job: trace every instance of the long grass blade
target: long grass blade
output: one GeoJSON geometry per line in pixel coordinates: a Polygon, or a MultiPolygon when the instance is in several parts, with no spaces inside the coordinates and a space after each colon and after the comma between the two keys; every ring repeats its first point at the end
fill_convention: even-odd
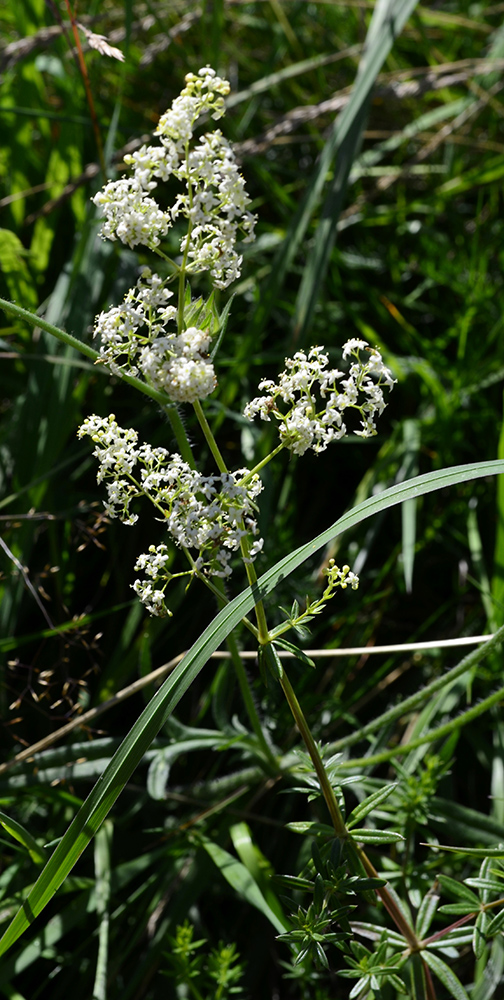
{"type": "Polygon", "coordinates": [[[504,472],[504,461],[494,461],[470,464],[425,474],[408,482],[399,484],[368,500],[340,518],[326,530],[282,559],[259,579],[256,586],[247,588],[224,608],[206,629],[144,710],[117,751],[60,842],[25,901],[0,940],[0,954],[4,953],[30,925],[54,895],[104,821],[110,810],[162,726],[214,652],[259,598],[263,598],[273,591],[279,580],[283,580],[304,562],[343,531],[381,511],[411,498],[471,480],[504,472]]]}

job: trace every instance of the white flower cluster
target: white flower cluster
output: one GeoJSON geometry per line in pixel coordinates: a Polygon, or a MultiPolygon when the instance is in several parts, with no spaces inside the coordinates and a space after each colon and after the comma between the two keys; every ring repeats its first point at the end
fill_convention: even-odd
{"type": "MultiPolygon", "coordinates": [[[[232,553],[239,550],[241,541],[246,535],[256,536],[248,554],[252,561],[262,549],[263,541],[258,535],[254,501],[263,488],[259,475],[250,476],[247,469],[207,477],[193,469],[177,454],[170,454],[165,448],[154,448],[147,444],[139,445],[136,431],[119,427],[113,414],[104,418],[93,415],[85,420],[78,432],[79,437],[90,436],[96,446],[93,454],[99,461],[98,482],[106,481],[107,501],[104,505],[109,517],[117,517],[126,524],[134,524],[138,516],[129,509],[133,500],[145,496],[152,502],[176,545],[187,550],[197,549],[197,557],[191,560],[190,575],[200,571],[208,576],[225,578],[230,575],[232,553]],[[132,473],[136,465],[140,470],[138,478],[132,473]]],[[[138,557],[135,569],[144,572],[146,579],[135,581],[133,588],[152,614],[168,614],[164,600],[164,591],[172,576],[166,567],[169,557],[167,546],[163,543],[138,557]]]]}
{"type": "Polygon", "coordinates": [[[366,438],[376,434],[375,415],[383,412],[385,405],[382,387],[392,388],[395,382],[389,369],[384,365],[380,352],[372,348],[363,340],[351,339],[343,347],[343,358],[355,357],[347,374],[335,369],[328,369],[328,357],[320,347],[313,347],[307,355],[303,352],[295,353],[294,358],[285,360],[286,370],[280,375],[277,383],[271,380],[261,380],[258,388],[267,394],[254,399],[245,407],[244,416],[252,421],[257,414],[269,421],[273,415],[280,423],[279,433],[282,444],[295,454],[302,455],[310,448],[318,453],[324,450],[331,441],[341,439],[348,431],[342,417],[347,408],[356,409],[361,415],[361,429],[354,432],[366,438]],[[278,401],[284,402],[287,408],[279,408],[278,401]],[[361,358],[360,351],[366,351],[366,359],[361,358]]]}
{"type": "Polygon", "coordinates": [[[111,240],[119,239],[130,247],[140,244],[156,249],[175,220],[182,216],[188,220],[188,234],[181,240],[181,250],[187,271],[194,272],[209,270],[214,286],[225,288],[239,276],[242,260],[234,248],[239,236],[246,242],[253,240],[255,217],[247,210],[250,203],[230,145],[219,130],[205,136],[192,150],[189,146],[197,120],[207,112],[216,120],[225,113],[224,98],[230,91],[229,83],[216,75],[213,69],[205,67],[196,75],[191,73],[186,76],[186,86],[167,112],[161,117],[154,134],[160,137],[161,146],[143,146],[139,151],[124,158],[125,163],[133,168],[133,176],[108,183],[92,200],[103,209],[105,220],[100,235],[111,240]],[[151,195],[160,180],[166,181],[172,175],[184,183],[186,191],[178,196],[173,207],[163,211],[151,195]]]}
{"type": "Polygon", "coordinates": [[[167,304],[173,293],[166,288],[164,282],[148,268],[144,268],[136,286],[127,293],[122,306],[112,308],[97,317],[93,335],[100,337],[100,359],[107,364],[113,373],[119,374],[123,371],[133,375],[142,374],[148,383],[158,390],[164,390],[171,399],[180,402],[193,402],[209,395],[217,385],[214,367],[208,356],[210,337],[208,333],[192,325],[179,335],[165,330],[165,324],[175,319],[177,312],[175,307],[167,304]]]}

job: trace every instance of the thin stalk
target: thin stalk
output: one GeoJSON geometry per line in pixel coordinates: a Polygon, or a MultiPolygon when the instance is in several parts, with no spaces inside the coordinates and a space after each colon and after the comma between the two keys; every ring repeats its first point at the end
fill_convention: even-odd
{"type": "Polygon", "coordinates": [[[331,818],[336,835],[342,839],[348,839],[348,833],[335,796],[334,791],[329,781],[327,773],[312,735],[294,691],[284,669],[280,682],[297,727],[304,741],[316,772],[331,818]]]}
{"type": "Polygon", "coordinates": [[[250,687],[239,651],[232,632],[227,640],[227,644],[231,657],[243,700],[252,727],[265,758],[274,769],[274,773],[278,774],[278,762],[267,741],[255,706],[250,687]]]}
{"type": "Polygon", "coordinates": [[[186,270],[190,243],[190,238],[193,225],[190,215],[193,203],[193,194],[192,185],[190,181],[190,175],[188,162],[189,156],[189,143],[186,142],[185,152],[187,185],[189,202],[189,217],[187,234],[185,240],[185,247],[179,272],[178,299],[177,322],[177,327],[179,336],[184,330],[185,326],[184,320],[186,270]]]}
{"type": "MultiPolygon", "coordinates": [[[[381,899],[387,911],[401,933],[409,945],[411,952],[415,953],[421,951],[421,945],[414,931],[408,923],[394,897],[385,885],[376,889],[376,893],[381,899]]],[[[354,842],[352,837],[352,842],[362,863],[368,877],[374,878],[378,877],[378,873],[362,848],[354,842]]]]}
{"type": "Polygon", "coordinates": [[[106,175],[106,167],[100,130],[95,108],[87,69],[82,49],[77,25],[73,11],[71,6],[69,0],[65,0],[66,5],[73,32],[77,53],[79,66],[84,85],[97,147],[99,164],[105,178],[106,175]]]}
{"type": "MultiPolygon", "coordinates": [[[[374,878],[379,877],[377,872],[365,853],[355,842],[346,827],[321,757],[294,691],[284,669],[280,682],[298,729],[304,741],[316,772],[331,818],[332,823],[337,837],[344,841],[350,840],[368,876],[374,878]]],[[[389,914],[409,945],[411,950],[415,952],[419,950],[419,943],[414,932],[407,922],[393,896],[385,886],[375,889],[389,914]]]]}
{"type": "Polygon", "coordinates": [[[487,711],[493,706],[502,702],[504,695],[504,687],[500,687],[497,691],[448,722],[436,728],[427,731],[421,736],[405,744],[401,744],[393,749],[361,758],[350,758],[340,764],[343,769],[352,769],[359,766],[368,766],[393,760],[395,757],[407,755],[413,750],[423,745],[432,743],[463,727],[487,711]]]}
{"type": "MultiPolygon", "coordinates": [[[[252,694],[234,634],[230,633],[226,641],[249,720],[265,758],[274,769],[274,774],[278,773],[278,762],[265,737],[263,728],[256,709],[252,694]]],[[[226,605],[227,599],[223,587],[219,599],[220,608],[226,605]]]]}
{"type": "Polygon", "coordinates": [[[281,443],[253,468],[247,475],[244,481],[246,482],[255,474],[259,472],[277,455],[285,448],[285,444],[281,443]]]}
{"type": "Polygon", "coordinates": [[[191,469],[196,469],[196,464],[186,432],[180,414],[176,405],[165,405],[163,408],[167,416],[178,447],[182,458],[188,464],[191,469]]]}
{"type": "MultiPolygon", "coordinates": [[[[95,363],[97,371],[105,375],[111,374],[107,366],[103,363],[99,352],[70,334],[48,322],[42,317],[0,297],[0,306],[7,313],[25,321],[31,326],[45,331],[66,345],[78,351],[95,363]]],[[[196,468],[190,445],[178,411],[175,404],[170,404],[167,400],[166,394],[155,389],[137,377],[120,372],[114,375],[152,399],[160,405],[168,418],[178,447],[183,458],[191,468],[196,468]]]]}
{"type": "Polygon", "coordinates": [[[193,403],[194,410],[212,455],[220,472],[227,473],[228,469],[219,449],[204,413],[200,400],[195,400],[193,403]]]}
{"type": "MultiPolygon", "coordinates": [[[[229,472],[204,413],[200,401],[196,400],[193,404],[194,410],[208,445],[220,472],[224,474],[229,472]]],[[[257,581],[257,575],[250,557],[249,539],[245,534],[240,541],[240,547],[249,585],[253,586],[257,581]]],[[[267,644],[270,640],[263,602],[258,600],[255,606],[255,610],[259,632],[259,640],[262,645],[267,644]]],[[[243,520],[239,526],[244,529],[243,520]]]]}
{"type": "MultiPolygon", "coordinates": [[[[182,549],[190,564],[195,576],[211,591],[224,606],[229,603],[223,592],[218,585],[214,584],[211,578],[207,577],[196,568],[195,563],[188,549],[182,546],[182,549]]],[[[258,642],[260,638],[258,629],[252,623],[246,615],[242,619],[243,625],[249,630],[258,642]]]]}
{"type": "MultiPolygon", "coordinates": [[[[255,604],[255,611],[259,634],[259,641],[261,645],[267,645],[270,641],[270,635],[266,618],[263,601],[259,598],[255,604]]],[[[252,588],[257,582],[257,575],[252,561],[250,557],[250,549],[248,536],[242,536],[240,543],[240,548],[246,571],[249,584],[252,588]]]]}
{"type": "Polygon", "coordinates": [[[423,703],[430,697],[470,670],[474,669],[480,661],[501,643],[504,637],[504,625],[479,648],[472,651],[455,666],[408,698],[375,718],[357,731],[331,743],[331,752],[334,753],[359,742],[370,733],[377,731],[414,709],[423,703]]]}

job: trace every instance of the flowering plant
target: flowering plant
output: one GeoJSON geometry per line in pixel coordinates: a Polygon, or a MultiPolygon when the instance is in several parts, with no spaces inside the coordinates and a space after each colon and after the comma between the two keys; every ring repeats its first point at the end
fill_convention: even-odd
{"type": "MultiPolygon", "coordinates": [[[[328,368],[329,357],[319,346],[288,359],[277,383],[267,378],[258,384],[264,393],[245,406],[244,417],[278,421],[280,445],[255,468],[228,471],[200,406],[218,384],[213,357],[209,353],[215,330],[213,299],[191,301],[187,276],[207,270],[213,288],[225,288],[239,276],[243,258],[236,249],[239,236],[246,242],[253,240],[255,219],[232,149],[218,129],[197,140],[193,133],[201,116],[223,117],[229,84],[208,67],[187,75],[185,88],[161,118],[154,134],[160,138],[160,146],[145,146],[124,160],[133,169],[130,177],[107,183],[93,200],[106,216],[101,232],[103,239],[120,240],[130,247],[143,244],[169,264],[172,273],[164,279],[145,266],[122,304],[98,315],[93,336],[100,338],[100,360],[115,374],[139,375],[151,386],[167,395],[167,403],[192,403],[218,468],[212,475],[203,475],[179,454],[138,442],[136,431],[119,427],[114,418],[88,417],[78,432],[91,437],[100,466],[97,480],[107,482],[106,513],[132,526],[138,517],[130,505],[143,494],[151,501],[166,529],[168,540],[183,550],[190,567],[181,573],[170,573],[170,548],[165,540],[139,556],[134,568],[145,574],[131,585],[152,615],[170,614],[165,599],[166,586],[176,575],[199,576],[207,583],[230,576],[232,554],[240,551],[251,583],[256,577],[251,565],[264,547],[258,531],[255,501],[263,488],[258,471],[283,448],[301,456],[310,448],[318,453],[348,432],[342,417],[346,410],[357,410],[361,419],[360,436],[376,434],[375,419],[385,408],[383,389],[395,383],[378,350],[359,339],[351,339],[343,346],[342,360],[352,359],[348,372],[328,368]],[[173,261],[163,252],[163,240],[175,219],[186,218],[187,231],[180,241],[180,257],[173,261]],[[171,207],[163,210],[153,196],[159,182],[173,176],[185,186],[171,207]],[[168,284],[178,281],[178,305],[171,303],[174,295],[168,284]]],[[[264,639],[268,631],[260,614],[259,629],[264,639]]]]}
{"type": "MultiPolygon", "coordinates": [[[[164,408],[176,437],[177,451],[140,442],[136,430],[119,427],[114,415],[87,417],[78,433],[93,440],[99,482],[106,486],[105,513],[131,527],[138,521],[137,501],[149,500],[163,536],[136,557],[134,591],[152,616],[169,615],[167,588],[173,578],[198,579],[211,590],[222,608],[148,704],[108,764],[1,940],[0,953],[14,942],[60,886],[91,837],[107,833],[102,821],[137,765],[210,655],[226,640],[250,725],[224,721],[218,734],[208,731],[183,746],[235,748],[267,778],[296,773],[309,797],[324,796],[331,823],[290,823],[289,831],[316,835],[311,858],[300,878],[286,877],[286,885],[313,896],[307,909],[297,904],[290,919],[280,919],[263,898],[261,907],[292,950],[298,967],[306,961],[306,980],[313,980],[311,963],[327,967],[326,945],[336,943],[350,967],[340,974],[357,980],[349,996],[379,996],[381,985],[405,993],[405,963],[415,966],[414,981],[425,982],[433,998],[431,969],[457,1000],[466,993],[433,947],[449,951],[467,942],[462,924],[474,919],[476,955],[483,956],[484,930],[501,933],[502,912],[489,924],[492,907],[503,904],[487,898],[501,887],[488,879],[490,858],[485,858],[476,887],[483,889],[483,902],[448,878],[446,888],[463,899],[464,918],[427,938],[438,896],[429,889],[415,919],[375,869],[362,845],[388,845],[406,839],[396,830],[360,826],[366,816],[385,821],[396,786],[342,775],[341,740],[329,751],[316,743],[280,657],[287,652],[313,667],[305,652],[283,637],[291,631],[300,636],[338,590],[356,589],[360,581],[350,567],[328,560],[321,594],[281,611],[285,618],[271,629],[264,601],[281,579],[343,530],[371,514],[431,489],[503,470],[499,461],[440,471],[397,485],[368,500],[257,578],[256,565],[268,549],[259,533],[258,500],[262,492],[261,470],[283,450],[300,457],[310,449],[317,454],[349,433],[372,437],[394,380],[379,351],[356,337],[343,344],[341,370],[329,367],[329,356],[320,345],[286,359],[282,374],[259,382],[259,395],[244,407],[243,419],[277,423],[280,443],[251,468],[228,469],[206,418],[203,404],[218,385],[217,347],[225,329],[230,305],[217,312],[215,289],[225,289],[239,276],[242,263],[239,243],[253,240],[255,219],[232,150],[219,130],[199,138],[193,135],[201,117],[221,118],[229,85],[207,67],[187,77],[186,86],[155,129],[161,143],[124,158],[132,174],[107,184],[94,200],[104,213],[102,237],[145,248],[163,262],[162,275],[145,266],[123,302],[98,315],[94,332],[100,343],[99,354],[39,317],[8,304],[8,308],[94,358],[109,371],[132,382],[164,408]],[[232,630],[241,622],[255,638],[262,675],[279,683],[307,751],[282,755],[259,714],[232,630]],[[358,893],[368,903],[378,895],[398,931],[360,923],[360,932],[378,945],[373,953],[349,937],[357,925],[348,923],[358,893]],[[192,406],[215,466],[199,471],[178,412],[182,404],[192,406]],[[159,183],[171,179],[183,187],[168,210],[155,196],[159,183]],[[213,289],[208,297],[193,298],[187,279],[205,271],[213,289]],[[228,597],[231,573],[241,562],[250,585],[230,601],[228,597]],[[186,230],[172,260],[164,243],[172,225],[185,220],[186,230]],[[358,805],[345,817],[344,783],[357,781],[358,805]],[[174,565],[179,551],[186,560],[184,570],[174,565]]],[[[503,629],[479,652],[366,726],[345,738],[345,747],[422,704],[423,700],[467,673],[502,640],[503,629]]],[[[449,751],[443,759],[432,758],[424,799],[412,777],[411,799],[403,799],[406,834],[414,811],[423,812],[434,788],[431,771],[443,775],[449,751]]],[[[173,943],[186,979],[195,975],[193,931],[183,924],[173,943]]],[[[165,793],[167,762],[182,750],[172,741],[153,751],[161,773],[161,798],[165,793]]],[[[229,969],[228,984],[235,981],[230,954],[221,949],[207,969],[211,980],[229,969]]],[[[381,750],[365,758],[366,766],[388,760],[399,750],[381,750]]],[[[236,861],[218,847],[221,871],[236,870],[236,861]]],[[[460,718],[430,732],[430,740],[460,727],[460,718]]],[[[24,832],[2,818],[3,825],[23,842],[24,832]]],[[[30,855],[41,858],[40,846],[29,836],[30,855]]],[[[205,837],[196,833],[192,842],[205,847],[205,837]]],[[[175,735],[186,727],[171,719],[175,735]]],[[[493,705],[503,697],[500,690],[488,700],[493,705]]],[[[461,913],[460,901],[444,912],[461,913]]],[[[19,755],[32,760],[33,746],[19,755]]],[[[422,733],[412,746],[428,741],[422,733]]]]}

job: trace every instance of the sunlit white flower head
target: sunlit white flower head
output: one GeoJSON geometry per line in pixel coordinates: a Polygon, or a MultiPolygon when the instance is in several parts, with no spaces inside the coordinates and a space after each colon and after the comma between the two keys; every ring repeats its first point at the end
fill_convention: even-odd
{"type": "Polygon", "coordinates": [[[285,362],[286,367],[276,383],[270,379],[261,381],[258,388],[266,394],[253,399],[245,408],[244,415],[251,420],[258,415],[264,420],[277,419],[281,443],[295,454],[302,455],[310,448],[317,453],[323,451],[331,441],[340,439],[347,434],[347,428],[342,416],[346,409],[355,409],[361,414],[360,429],[355,434],[366,437],[376,434],[375,415],[380,415],[385,407],[382,386],[393,387],[395,379],[383,362],[380,352],[372,348],[363,340],[353,339],[344,344],[343,359],[353,356],[355,360],[350,366],[348,373],[328,368],[328,357],[321,347],[313,347],[308,354],[299,352],[285,362]],[[366,357],[361,359],[361,351],[366,351],[366,357]]]}
{"type": "MultiPolygon", "coordinates": [[[[131,248],[141,245],[157,251],[175,221],[185,220],[185,233],[180,240],[180,260],[172,263],[186,274],[208,271],[214,287],[223,289],[240,276],[242,259],[236,248],[237,241],[248,242],[254,239],[255,218],[249,210],[250,202],[231,147],[219,129],[194,140],[194,131],[202,114],[218,120],[225,112],[224,98],[230,91],[229,83],[221,78],[209,66],[186,76],[186,86],[161,118],[155,131],[161,143],[157,146],[145,146],[123,159],[132,170],[131,176],[108,182],[93,200],[105,216],[101,232],[102,238],[121,241],[131,248]],[[155,188],[171,177],[179,181],[181,189],[170,207],[162,208],[155,199],[155,188]]],[[[122,306],[115,306],[97,316],[94,335],[101,340],[100,359],[115,373],[142,376],[154,387],[166,392],[176,402],[195,402],[208,396],[216,386],[214,367],[208,356],[210,332],[191,325],[170,300],[173,294],[167,287],[167,282],[145,268],[136,286],[127,293],[122,306]],[[198,336],[189,343],[186,336],[195,330],[198,336]]]]}
{"type": "Polygon", "coordinates": [[[208,66],[186,76],[186,86],[161,118],[154,133],[160,140],[160,146],[143,146],[137,152],[124,156],[124,162],[133,169],[132,176],[107,183],[93,200],[103,211],[105,219],[101,232],[103,238],[120,240],[128,246],[144,245],[152,249],[157,248],[176,219],[187,219],[188,233],[181,240],[180,250],[186,270],[193,273],[208,270],[215,286],[223,289],[239,276],[242,260],[235,248],[236,240],[251,241],[254,237],[255,218],[248,209],[250,204],[231,146],[219,130],[207,134],[191,147],[194,130],[201,116],[210,114],[214,120],[225,114],[224,99],[231,87],[208,66]],[[184,186],[171,208],[162,209],[152,195],[159,182],[168,180],[172,175],[184,186]]]}
{"type": "Polygon", "coordinates": [[[155,388],[166,392],[171,399],[180,402],[192,402],[206,397],[215,389],[216,381],[214,366],[208,355],[211,340],[208,332],[192,326],[180,333],[165,329],[176,320],[177,308],[169,303],[173,294],[158,276],[145,267],[135,287],[128,292],[121,307],[113,307],[97,317],[93,336],[100,338],[100,360],[108,365],[113,373],[142,374],[147,382],[155,388]]]}
{"type": "Polygon", "coordinates": [[[78,437],[90,436],[95,445],[94,454],[100,464],[97,479],[105,482],[107,491],[106,511],[111,518],[117,517],[125,524],[134,524],[138,515],[131,510],[132,503],[144,496],[155,505],[157,520],[162,520],[171,541],[190,554],[192,569],[184,573],[171,574],[169,567],[172,556],[166,544],[150,547],[148,552],[139,556],[134,568],[144,574],[144,578],[135,581],[133,588],[150,612],[157,615],[169,613],[164,600],[165,589],[173,576],[203,574],[209,577],[227,578],[230,574],[232,553],[239,551],[244,536],[253,537],[248,556],[252,562],[262,549],[262,541],[259,537],[255,509],[255,500],[263,488],[258,474],[252,475],[246,469],[206,477],[192,468],[177,454],[170,454],[166,449],[138,443],[138,435],[134,430],[120,428],[112,414],[105,418],[93,415],[85,420],[78,432],[78,437]]]}

